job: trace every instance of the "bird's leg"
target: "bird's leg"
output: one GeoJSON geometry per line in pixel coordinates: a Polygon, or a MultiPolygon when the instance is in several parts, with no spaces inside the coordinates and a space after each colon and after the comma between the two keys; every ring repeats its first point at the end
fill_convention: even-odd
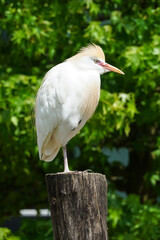
{"type": "Polygon", "coordinates": [[[63,152],[64,164],[64,172],[70,172],[68,164],[67,154],[67,150],[66,145],[61,148],[63,148],[63,152]]]}

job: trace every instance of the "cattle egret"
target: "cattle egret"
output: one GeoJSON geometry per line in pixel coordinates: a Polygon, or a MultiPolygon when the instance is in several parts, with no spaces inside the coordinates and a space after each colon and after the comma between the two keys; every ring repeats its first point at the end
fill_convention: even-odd
{"type": "Polygon", "coordinates": [[[105,56],[101,47],[94,44],[91,44],[86,47],[84,47],[75,55],[52,68],[46,73],[42,84],[38,91],[36,101],[35,113],[37,136],[37,140],[39,151],[39,156],[41,160],[47,161],[51,161],[55,158],[61,146],[63,150],[64,164],[64,172],[69,172],[66,145],[70,139],[76,135],[85,124],[88,119],[93,115],[98,103],[100,95],[100,75],[110,71],[116,72],[121,74],[125,74],[121,70],[105,62],[105,56]]]}

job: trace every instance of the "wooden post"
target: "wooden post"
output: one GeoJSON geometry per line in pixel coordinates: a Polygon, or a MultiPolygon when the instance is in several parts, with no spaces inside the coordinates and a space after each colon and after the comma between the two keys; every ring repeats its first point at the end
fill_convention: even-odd
{"type": "Polygon", "coordinates": [[[52,223],[53,225],[54,240],[108,240],[107,229],[107,185],[106,178],[104,175],[96,173],[80,172],[70,172],[68,173],[46,174],[46,180],[48,193],[51,212],[52,223]]]}

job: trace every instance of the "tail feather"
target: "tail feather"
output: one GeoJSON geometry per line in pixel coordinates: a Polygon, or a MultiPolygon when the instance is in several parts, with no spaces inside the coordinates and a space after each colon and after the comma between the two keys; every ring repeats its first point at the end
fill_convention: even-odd
{"type": "Polygon", "coordinates": [[[51,161],[55,158],[59,151],[60,147],[55,140],[54,135],[53,137],[53,133],[49,133],[46,138],[42,146],[41,153],[41,157],[40,155],[41,160],[47,161],[47,162],[51,161]]]}

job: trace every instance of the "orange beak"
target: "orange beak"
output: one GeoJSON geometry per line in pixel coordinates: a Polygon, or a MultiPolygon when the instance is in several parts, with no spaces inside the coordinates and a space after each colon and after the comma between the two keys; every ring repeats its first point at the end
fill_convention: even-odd
{"type": "Polygon", "coordinates": [[[103,66],[106,70],[118,73],[120,74],[124,74],[121,70],[107,63],[106,62],[103,66]]]}

